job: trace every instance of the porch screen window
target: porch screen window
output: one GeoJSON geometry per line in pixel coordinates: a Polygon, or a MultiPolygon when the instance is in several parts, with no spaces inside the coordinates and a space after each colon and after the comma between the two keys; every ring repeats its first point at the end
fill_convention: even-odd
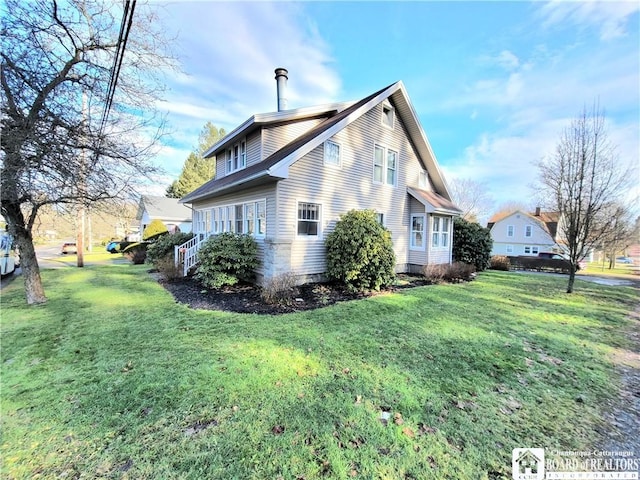
{"type": "Polygon", "coordinates": [[[255,207],[254,203],[244,204],[244,210],[245,218],[244,216],[245,224],[245,233],[250,235],[254,235],[255,221],[255,207]]]}
{"type": "Polygon", "coordinates": [[[256,217],[257,215],[256,224],[256,231],[257,235],[266,235],[266,202],[262,201],[256,203],[256,217]]]}
{"type": "Polygon", "coordinates": [[[318,228],[320,213],[320,205],[311,203],[298,203],[298,220],[297,231],[298,235],[307,236],[317,236],[319,228],[318,228]]]}
{"type": "Polygon", "coordinates": [[[235,208],[235,220],[236,228],[235,232],[240,234],[243,233],[243,206],[241,205],[236,205],[235,208]]]}
{"type": "Polygon", "coordinates": [[[450,219],[445,217],[438,217],[433,217],[432,240],[432,247],[437,248],[447,248],[449,245],[449,233],[450,219]]]}
{"type": "Polygon", "coordinates": [[[410,247],[414,249],[424,249],[425,245],[424,233],[425,225],[425,215],[411,215],[411,230],[410,247]]]}

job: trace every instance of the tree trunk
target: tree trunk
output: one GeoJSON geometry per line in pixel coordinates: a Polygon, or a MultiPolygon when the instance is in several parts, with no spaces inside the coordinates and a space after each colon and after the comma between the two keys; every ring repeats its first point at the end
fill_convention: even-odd
{"type": "Polygon", "coordinates": [[[574,265],[571,265],[568,284],[566,293],[573,293],[575,278],[576,269],[574,265]]]}
{"type": "Polygon", "coordinates": [[[13,237],[20,256],[20,264],[24,280],[26,300],[29,305],[46,303],[47,301],[41,279],[39,268],[33,243],[33,239],[30,231],[26,226],[24,217],[19,206],[10,205],[5,211],[10,233],[13,237]]]}

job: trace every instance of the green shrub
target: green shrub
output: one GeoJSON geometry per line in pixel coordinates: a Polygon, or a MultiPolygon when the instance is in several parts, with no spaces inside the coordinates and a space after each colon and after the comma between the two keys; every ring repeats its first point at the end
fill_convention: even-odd
{"type": "Polygon", "coordinates": [[[373,210],[353,210],[341,216],[334,229],[326,238],[325,243],[327,250],[327,274],[329,278],[342,282],[351,290],[359,291],[372,290],[378,290],[391,284],[395,278],[395,269],[396,261],[390,232],[377,221],[376,214],[373,210]]]}
{"type": "Polygon", "coordinates": [[[493,244],[489,229],[481,227],[479,224],[467,221],[461,218],[454,218],[453,248],[453,257],[456,262],[463,262],[469,264],[474,265],[477,271],[484,271],[489,265],[491,251],[493,244]]]}
{"type": "Polygon", "coordinates": [[[123,255],[127,258],[134,264],[142,264],[146,261],[148,242],[135,242],[137,243],[132,243],[122,250],[123,255]]]}
{"type": "Polygon", "coordinates": [[[452,264],[429,264],[424,266],[423,271],[424,276],[432,283],[437,284],[445,282],[454,283],[465,281],[469,281],[474,278],[476,270],[474,265],[462,262],[456,262],[452,264]]]}
{"type": "Polygon", "coordinates": [[[183,272],[182,265],[176,265],[173,257],[167,257],[163,257],[155,261],[154,265],[157,270],[166,280],[170,281],[178,279],[183,277],[183,272]]]}
{"type": "Polygon", "coordinates": [[[144,230],[142,236],[142,241],[152,240],[163,234],[167,234],[168,230],[166,226],[162,221],[158,219],[154,219],[144,230]]]}
{"type": "Polygon", "coordinates": [[[490,262],[489,269],[507,271],[510,269],[510,261],[508,257],[503,255],[495,255],[490,258],[490,262]]]}
{"type": "Polygon", "coordinates": [[[168,256],[173,260],[176,246],[180,245],[193,238],[193,233],[176,233],[174,234],[162,235],[157,238],[155,242],[151,244],[147,250],[147,262],[154,264],[154,266],[158,267],[157,262],[165,260],[168,256]]]}
{"type": "Polygon", "coordinates": [[[296,285],[296,276],[291,273],[284,273],[266,281],[261,290],[261,297],[266,303],[274,305],[290,305],[295,301],[295,297],[300,293],[296,285]]]}
{"type": "Polygon", "coordinates": [[[234,285],[240,280],[251,280],[255,270],[259,265],[257,254],[257,244],[251,236],[225,232],[211,237],[202,245],[197,254],[198,265],[196,271],[196,278],[205,286],[211,288],[219,288],[224,285],[234,285]]]}

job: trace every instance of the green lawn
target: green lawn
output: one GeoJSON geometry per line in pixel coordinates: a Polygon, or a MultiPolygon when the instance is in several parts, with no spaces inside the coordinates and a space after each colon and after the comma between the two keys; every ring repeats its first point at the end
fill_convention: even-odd
{"type": "Polygon", "coordinates": [[[43,271],[49,301],[45,306],[26,307],[19,279],[2,293],[2,411],[1,470],[3,478],[48,478],[335,479],[511,478],[511,450],[516,447],[537,447],[578,450],[595,446],[603,402],[615,393],[616,379],[610,359],[617,349],[628,347],[623,332],[637,292],[629,288],[609,288],[577,280],[575,295],[564,295],[566,278],[498,272],[483,273],[472,283],[415,288],[298,314],[267,316],[195,311],[176,303],[146,272],[147,267],[119,264],[43,271]],[[389,424],[379,421],[383,410],[389,411],[389,424]]]}

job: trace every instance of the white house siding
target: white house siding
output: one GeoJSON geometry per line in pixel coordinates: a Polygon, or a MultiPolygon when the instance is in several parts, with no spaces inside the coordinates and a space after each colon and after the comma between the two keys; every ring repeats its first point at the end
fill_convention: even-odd
{"type": "Polygon", "coordinates": [[[275,126],[268,126],[262,129],[262,159],[266,158],[290,142],[294,140],[320,123],[324,118],[319,119],[303,120],[275,126]]]}
{"type": "MultiPolygon", "coordinates": [[[[425,233],[426,242],[424,250],[408,249],[408,263],[412,265],[425,265],[427,262],[427,250],[429,235],[429,218],[426,212],[425,206],[420,202],[411,196],[407,194],[409,198],[409,202],[410,216],[414,214],[421,214],[425,215],[425,222],[427,223],[427,227],[425,233]]],[[[407,227],[408,231],[407,235],[410,235],[410,230],[409,223],[407,227]]]]}
{"type": "Polygon", "coordinates": [[[276,234],[278,238],[291,240],[291,266],[294,273],[310,275],[326,271],[324,240],[328,232],[332,230],[340,215],[352,209],[373,209],[384,214],[384,224],[391,231],[398,267],[403,268],[409,261],[409,196],[406,189],[407,185],[417,187],[419,174],[422,168],[408,139],[403,126],[397,117],[394,130],[381,125],[382,106],[378,105],[330,139],[340,145],[341,168],[323,165],[324,144],[319,146],[292,165],[289,170],[289,178],[278,182],[278,229],[276,234]],[[393,149],[399,153],[396,186],[373,184],[373,164],[375,143],[393,149]],[[317,238],[297,237],[297,202],[321,203],[320,234],[317,238]]]}
{"type": "Polygon", "coordinates": [[[555,243],[547,231],[537,220],[522,212],[515,212],[515,213],[495,223],[491,229],[491,234],[493,241],[492,255],[510,255],[512,256],[525,255],[537,256],[537,253],[525,253],[525,246],[537,247],[539,252],[547,252],[553,250],[555,243]],[[532,232],[531,237],[525,237],[525,227],[530,224],[532,232]],[[508,237],[508,227],[513,225],[514,229],[513,237],[508,237]],[[507,252],[507,245],[513,246],[513,252],[507,252]]]}
{"type": "MultiPolygon", "coordinates": [[[[261,151],[261,137],[259,129],[246,137],[246,156],[247,167],[262,160],[261,151]]],[[[226,169],[226,154],[227,148],[226,148],[216,156],[216,178],[224,177],[227,174],[226,169]]]]}
{"type": "MultiPolygon", "coordinates": [[[[192,206],[194,211],[205,210],[215,208],[222,206],[232,205],[265,199],[266,203],[266,233],[265,238],[256,237],[256,241],[258,245],[258,254],[260,259],[264,258],[265,239],[270,237],[275,230],[276,222],[276,187],[274,182],[274,184],[248,189],[244,191],[218,197],[194,203],[192,206]]],[[[264,270],[262,263],[256,273],[262,275],[264,270]]],[[[195,232],[198,233],[206,233],[204,232],[195,232]]]]}

